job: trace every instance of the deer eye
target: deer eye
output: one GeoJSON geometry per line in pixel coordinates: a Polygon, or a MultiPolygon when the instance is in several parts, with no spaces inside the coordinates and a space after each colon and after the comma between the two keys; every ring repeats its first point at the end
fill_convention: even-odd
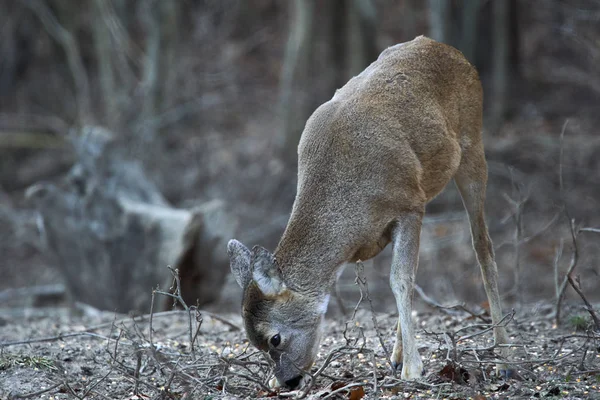
{"type": "Polygon", "coordinates": [[[272,336],[270,340],[270,344],[274,347],[277,347],[281,342],[281,338],[279,334],[275,334],[277,335],[272,336]]]}

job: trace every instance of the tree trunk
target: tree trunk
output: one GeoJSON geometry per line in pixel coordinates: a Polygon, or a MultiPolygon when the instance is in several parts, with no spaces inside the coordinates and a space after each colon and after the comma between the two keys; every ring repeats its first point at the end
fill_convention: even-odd
{"type": "Polygon", "coordinates": [[[347,80],[346,60],[348,51],[347,38],[347,22],[346,18],[348,5],[348,0],[330,0],[323,5],[327,6],[326,14],[331,22],[330,24],[325,24],[328,29],[325,35],[325,39],[328,46],[329,64],[328,72],[329,76],[329,87],[328,92],[332,94],[339,88],[343,86],[347,80]]]}
{"type": "Polygon", "coordinates": [[[308,108],[309,88],[308,79],[311,55],[313,46],[313,26],[315,6],[315,0],[294,0],[294,5],[292,25],[285,51],[280,88],[280,113],[282,124],[279,145],[285,158],[291,164],[295,163],[297,156],[297,146],[306,120],[311,112],[308,108]]]}
{"type": "Polygon", "coordinates": [[[144,141],[148,143],[154,141],[157,133],[155,128],[155,124],[149,123],[158,113],[160,90],[160,82],[159,78],[160,66],[161,30],[159,7],[156,0],[146,0],[139,3],[141,17],[146,35],[145,57],[143,65],[142,87],[143,97],[141,115],[141,119],[146,127],[142,133],[144,141]]]}
{"type": "Polygon", "coordinates": [[[98,65],[98,70],[101,93],[102,104],[101,106],[105,123],[110,129],[115,129],[118,118],[118,103],[119,95],[116,90],[114,72],[112,62],[112,50],[113,46],[110,32],[107,26],[105,5],[104,0],[94,0],[93,6],[96,17],[92,22],[95,48],[98,65]]]}
{"type": "Polygon", "coordinates": [[[520,35],[519,12],[518,8],[519,4],[518,0],[510,0],[509,22],[510,34],[510,76],[513,83],[521,81],[522,76],[520,66],[520,35]]]}
{"type": "Polygon", "coordinates": [[[403,32],[404,36],[407,40],[411,40],[417,36],[417,20],[416,16],[419,11],[421,6],[417,6],[414,0],[404,0],[403,5],[402,14],[403,12],[402,20],[404,27],[403,32]]]}
{"type": "Polygon", "coordinates": [[[72,11],[65,8],[67,7],[62,1],[55,4],[60,7],[60,13],[67,27],[62,25],[45,2],[38,0],[30,0],[24,3],[38,18],[48,33],[62,48],[66,55],[66,60],[74,81],[77,112],[77,123],[81,126],[93,120],[89,83],[86,69],[85,69],[76,37],[72,34],[68,27],[73,24],[72,16],[74,15],[72,11]]]}
{"type": "Polygon", "coordinates": [[[480,0],[464,0],[462,3],[461,28],[461,36],[459,48],[470,62],[474,64],[476,60],[476,53],[478,33],[478,23],[479,11],[482,4],[480,0]]]}
{"type": "Polygon", "coordinates": [[[162,37],[160,43],[159,85],[159,99],[158,110],[164,110],[166,106],[171,106],[171,99],[172,95],[168,89],[174,87],[176,56],[176,52],[178,47],[179,33],[179,17],[180,19],[179,7],[180,3],[177,1],[163,1],[159,3],[160,9],[160,21],[162,37]]]}
{"type": "Polygon", "coordinates": [[[495,126],[499,126],[506,114],[508,88],[510,83],[509,76],[509,50],[510,46],[509,13],[509,1],[493,1],[493,65],[493,88],[494,100],[492,108],[492,120],[495,126]]]}
{"type": "MultiPolygon", "coordinates": [[[[88,304],[100,309],[122,312],[148,310],[153,288],[160,286],[163,291],[168,291],[174,278],[166,266],[171,266],[179,271],[183,299],[190,305],[210,303],[218,297],[229,269],[225,243],[233,234],[236,221],[228,221],[220,203],[190,210],[171,207],[151,181],[147,179],[140,165],[127,159],[126,151],[117,136],[102,128],[86,126],[76,136],[74,145],[78,160],[59,187],[48,183],[39,183],[28,189],[26,195],[43,217],[48,253],[52,255],[57,268],[61,273],[72,300],[88,304]]],[[[173,300],[169,299],[154,305],[164,310],[173,300]]]]}
{"type": "Polygon", "coordinates": [[[449,0],[429,0],[429,7],[430,19],[429,34],[432,39],[449,44],[451,40],[450,35],[451,31],[450,27],[451,9],[451,4],[449,0]]]}
{"type": "Polygon", "coordinates": [[[351,0],[348,9],[348,45],[349,43],[348,53],[350,56],[349,62],[350,74],[353,76],[358,74],[367,66],[377,58],[378,54],[376,43],[376,11],[370,0],[351,0]]]}

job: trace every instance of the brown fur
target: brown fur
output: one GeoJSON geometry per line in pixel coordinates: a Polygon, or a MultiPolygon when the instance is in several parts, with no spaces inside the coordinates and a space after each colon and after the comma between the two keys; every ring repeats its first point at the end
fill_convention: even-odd
{"type": "MultiPolygon", "coordinates": [[[[254,262],[237,268],[232,256],[232,269],[240,282],[249,280],[248,272],[257,283],[253,289],[248,284],[244,298],[244,317],[250,340],[255,344],[292,325],[293,318],[311,322],[293,330],[293,335],[303,339],[283,351],[291,361],[276,360],[276,377],[283,383],[299,372],[288,364],[295,364],[304,369],[314,360],[314,333],[319,327],[318,316],[324,313],[328,298],[342,264],[374,257],[391,241],[394,245],[394,257],[390,279],[400,314],[397,338],[392,361],[396,365],[403,365],[402,378],[413,379],[420,377],[422,365],[416,348],[410,315],[412,291],[418,258],[419,236],[425,205],[454,178],[460,191],[470,218],[474,245],[482,270],[494,323],[502,319],[495,261],[483,214],[487,171],[481,136],[482,122],[482,88],[476,71],[457,49],[421,36],[412,41],[387,48],[374,63],[336,92],[333,98],[318,108],[307,122],[299,145],[298,181],[297,194],[288,225],[273,256],[264,249],[255,249],[254,262]]],[[[503,327],[495,330],[497,343],[507,343],[507,337],[503,327]]],[[[249,251],[238,242],[230,245],[230,254],[249,251]]]]}
{"type": "MultiPolygon", "coordinates": [[[[349,81],[331,100],[318,108],[308,121],[299,145],[298,190],[290,221],[275,253],[286,281],[294,282],[295,287],[311,291],[313,266],[318,263],[320,276],[329,275],[343,262],[368,259],[379,253],[390,240],[390,224],[402,213],[409,211],[422,211],[426,203],[439,193],[455,174],[463,155],[481,147],[481,115],[482,91],[477,73],[458,50],[424,37],[419,37],[412,41],[389,48],[363,72],[349,81]]],[[[482,176],[487,175],[484,171],[475,171],[482,176]]]]}

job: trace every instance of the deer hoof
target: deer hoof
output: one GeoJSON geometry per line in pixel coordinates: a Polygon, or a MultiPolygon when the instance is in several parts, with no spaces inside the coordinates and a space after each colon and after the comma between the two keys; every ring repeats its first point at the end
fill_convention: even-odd
{"type": "Polygon", "coordinates": [[[281,386],[275,376],[274,376],[269,380],[268,384],[269,388],[274,390],[280,388],[281,386]]]}
{"type": "Polygon", "coordinates": [[[409,381],[417,380],[421,378],[423,374],[424,368],[423,370],[423,365],[420,359],[416,359],[410,363],[404,363],[402,368],[401,379],[409,381]]]}
{"type": "Polygon", "coordinates": [[[401,371],[403,366],[403,363],[401,362],[391,361],[391,364],[392,372],[395,372],[399,370],[401,371]]]}

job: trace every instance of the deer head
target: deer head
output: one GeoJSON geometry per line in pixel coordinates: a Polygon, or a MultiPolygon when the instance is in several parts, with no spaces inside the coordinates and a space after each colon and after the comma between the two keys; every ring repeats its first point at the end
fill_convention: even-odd
{"type": "Polygon", "coordinates": [[[232,272],[237,282],[243,288],[242,315],[245,328],[249,341],[257,348],[268,353],[275,364],[275,376],[280,384],[292,389],[298,386],[302,380],[303,372],[312,366],[318,350],[321,337],[323,316],[325,312],[328,298],[301,293],[288,288],[275,258],[269,251],[257,245],[251,251],[238,241],[232,239],[228,244],[228,250],[232,272]]]}

